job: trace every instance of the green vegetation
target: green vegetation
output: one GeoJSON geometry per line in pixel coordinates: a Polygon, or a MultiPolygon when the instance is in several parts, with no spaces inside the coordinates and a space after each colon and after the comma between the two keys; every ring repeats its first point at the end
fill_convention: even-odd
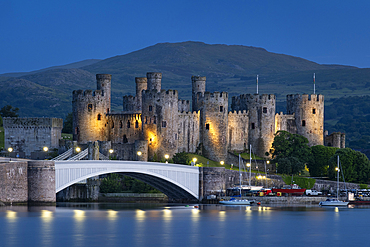
{"type": "Polygon", "coordinates": [[[63,122],[63,127],[62,132],[65,133],[72,134],[73,132],[73,117],[72,113],[68,113],[63,122]]]}
{"type": "MultiPolygon", "coordinates": [[[[297,176],[293,176],[293,183],[297,184],[298,186],[302,188],[311,189],[314,185],[316,181],[316,179],[310,178],[306,178],[297,176]]],[[[292,176],[286,175],[281,177],[286,184],[292,184],[292,176]]]]}
{"type": "Polygon", "coordinates": [[[100,190],[101,193],[120,193],[124,192],[141,193],[160,193],[160,191],[141,181],[127,176],[123,176],[122,174],[114,173],[110,174],[101,181],[100,190]]]}
{"type": "Polygon", "coordinates": [[[73,135],[71,134],[62,133],[62,135],[61,133],[62,139],[72,140],[73,139],[73,135]]]}
{"type": "MultiPolygon", "coordinates": [[[[330,132],[342,132],[346,133],[346,146],[355,149],[370,149],[370,96],[354,96],[352,97],[344,97],[337,99],[332,99],[328,102],[330,105],[325,107],[325,128],[330,132]]],[[[370,87],[370,83],[368,82],[366,87],[370,87]]]]}
{"type": "Polygon", "coordinates": [[[370,176],[370,162],[368,158],[362,153],[358,151],[355,151],[349,148],[339,149],[335,152],[335,155],[330,158],[329,163],[328,171],[328,175],[330,179],[336,179],[337,173],[335,169],[337,166],[337,156],[339,155],[340,158],[341,170],[340,174],[344,176],[346,182],[363,183],[368,183],[370,176]]]}
{"type": "Polygon", "coordinates": [[[361,184],[359,185],[360,189],[368,189],[368,184],[361,184]]]}
{"type": "Polygon", "coordinates": [[[18,114],[19,108],[14,108],[14,107],[10,105],[7,105],[5,106],[0,109],[0,113],[1,117],[18,117],[18,114]]]}
{"type": "Polygon", "coordinates": [[[328,147],[320,145],[315,146],[311,147],[312,154],[311,158],[307,164],[307,166],[309,170],[310,175],[314,177],[323,177],[327,176],[327,171],[329,164],[329,160],[335,153],[338,148],[332,147],[328,147]]]}
{"type": "Polygon", "coordinates": [[[285,174],[297,174],[301,172],[304,168],[306,163],[310,160],[311,155],[312,155],[310,147],[308,145],[308,140],[304,137],[296,134],[292,134],[286,131],[278,131],[275,136],[272,146],[271,153],[273,158],[273,162],[278,163],[277,169],[278,173],[285,174]]]}
{"type": "MultiPolygon", "coordinates": [[[[240,154],[243,159],[249,160],[250,158],[250,154],[248,153],[242,153],[240,154]]],[[[264,158],[262,158],[258,156],[257,156],[252,153],[252,159],[257,160],[264,160],[264,158]]],[[[238,153],[234,153],[235,155],[239,155],[238,153]]]]}

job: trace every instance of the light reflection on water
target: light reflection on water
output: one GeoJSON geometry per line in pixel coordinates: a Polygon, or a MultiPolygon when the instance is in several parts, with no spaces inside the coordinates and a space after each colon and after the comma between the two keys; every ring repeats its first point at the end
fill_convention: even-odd
{"type": "Polygon", "coordinates": [[[134,207],[123,205],[79,204],[75,206],[49,208],[5,207],[0,208],[0,246],[130,246],[226,246],[235,241],[259,246],[284,245],[292,246],[292,243],[297,243],[301,246],[346,245],[367,244],[360,238],[354,238],[355,235],[367,234],[367,225],[370,214],[370,208],[321,208],[317,207],[243,206],[201,205],[197,208],[181,205],[165,206],[159,205],[150,207],[138,204],[134,207]]]}

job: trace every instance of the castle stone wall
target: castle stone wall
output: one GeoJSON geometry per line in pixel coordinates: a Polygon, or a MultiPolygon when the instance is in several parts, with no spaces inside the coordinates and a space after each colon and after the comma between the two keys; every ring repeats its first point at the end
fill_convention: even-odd
{"type": "Polygon", "coordinates": [[[335,132],[327,136],[326,135],[324,140],[325,142],[325,146],[328,146],[340,148],[345,148],[345,133],[335,132]]]}
{"type": "Polygon", "coordinates": [[[199,111],[197,112],[185,112],[179,113],[178,136],[178,152],[184,152],[195,153],[198,145],[199,145],[199,129],[200,113],[199,111]]]}
{"type": "MultiPolygon", "coordinates": [[[[131,95],[127,95],[129,96],[123,96],[123,112],[131,112],[129,113],[137,112],[138,110],[138,99],[135,97],[131,95]]],[[[141,103],[140,106],[141,108],[141,103]]]]}
{"type": "Polygon", "coordinates": [[[228,94],[225,92],[216,92],[212,93],[208,92],[205,92],[203,97],[201,93],[197,93],[198,102],[201,102],[200,107],[201,107],[200,114],[200,121],[201,143],[203,143],[204,152],[204,156],[210,159],[218,161],[225,161],[227,157],[227,153],[228,129],[228,94]]]}
{"type": "Polygon", "coordinates": [[[147,78],[143,77],[137,77],[135,78],[136,86],[136,110],[141,112],[142,108],[142,91],[148,90],[147,89],[147,78]]]}
{"type": "Polygon", "coordinates": [[[295,119],[295,113],[294,113],[291,115],[284,115],[281,111],[280,115],[278,112],[275,116],[275,130],[276,132],[280,130],[286,131],[290,133],[297,133],[297,129],[295,119]]]}
{"type": "Polygon", "coordinates": [[[142,131],[142,123],[141,114],[108,114],[107,117],[108,124],[107,127],[109,130],[109,140],[114,143],[133,143],[137,140],[143,138],[142,131]]]}
{"type": "Polygon", "coordinates": [[[322,145],[324,144],[323,136],[324,114],[324,99],[323,95],[318,95],[314,94],[310,95],[305,94],[301,95],[298,94],[294,95],[287,95],[287,113],[291,114],[295,113],[295,120],[297,128],[297,134],[301,135],[307,138],[309,142],[309,146],[322,145]]]}
{"type": "MultiPolygon", "coordinates": [[[[149,144],[149,151],[148,155],[149,159],[152,159],[156,153],[158,158],[163,158],[166,153],[171,157],[177,152],[178,134],[178,92],[175,90],[167,90],[169,91],[161,90],[159,93],[155,90],[149,90],[143,91],[142,97],[143,101],[143,107],[142,111],[144,116],[143,123],[144,140],[147,140],[149,144]]],[[[149,81],[148,86],[149,88],[149,81]]]]}
{"type": "Polygon", "coordinates": [[[61,139],[61,133],[63,126],[63,120],[58,118],[3,118],[4,133],[5,149],[12,147],[15,153],[25,153],[26,157],[30,157],[32,152],[38,151],[42,150],[45,146],[50,149],[59,147],[59,139],[61,139]]]}
{"type": "Polygon", "coordinates": [[[236,112],[236,111],[228,113],[228,129],[229,135],[228,146],[228,150],[232,150],[236,151],[241,152],[247,149],[248,139],[248,134],[249,120],[248,113],[244,110],[245,111],[240,111],[236,112]]]}
{"type": "Polygon", "coordinates": [[[190,110],[190,101],[186,100],[180,100],[179,98],[178,103],[178,110],[180,113],[183,112],[189,112],[190,110]]]}

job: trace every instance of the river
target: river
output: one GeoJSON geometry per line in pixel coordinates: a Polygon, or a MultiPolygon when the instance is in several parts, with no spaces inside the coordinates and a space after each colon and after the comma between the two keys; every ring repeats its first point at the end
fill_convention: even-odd
{"type": "Polygon", "coordinates": [[[224,246],[346,246],[367,245],[368,227],[370,219],[370,208],[323,208],[316,206],[238,206],[200,205],[198,209],[191,205],[129,204],[76,203],[59,204],[55,207],[34,207],[12,206],[0,207],[0,246],[4,247],[29,246],[77,246],[224,246]]]}

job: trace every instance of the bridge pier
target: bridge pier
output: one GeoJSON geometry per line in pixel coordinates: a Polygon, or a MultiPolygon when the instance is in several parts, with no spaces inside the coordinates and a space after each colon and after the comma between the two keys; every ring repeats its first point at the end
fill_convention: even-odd
{"type": "Polygon", "coordinates": [[[55,204],[56,200],[55,185],[55,165],[54,161],[44,161],[41,160],[37,161],[30,161],[8,162],[0,162],[0,201],[9,204],[17,203],[20,204],[55,204]]]}

